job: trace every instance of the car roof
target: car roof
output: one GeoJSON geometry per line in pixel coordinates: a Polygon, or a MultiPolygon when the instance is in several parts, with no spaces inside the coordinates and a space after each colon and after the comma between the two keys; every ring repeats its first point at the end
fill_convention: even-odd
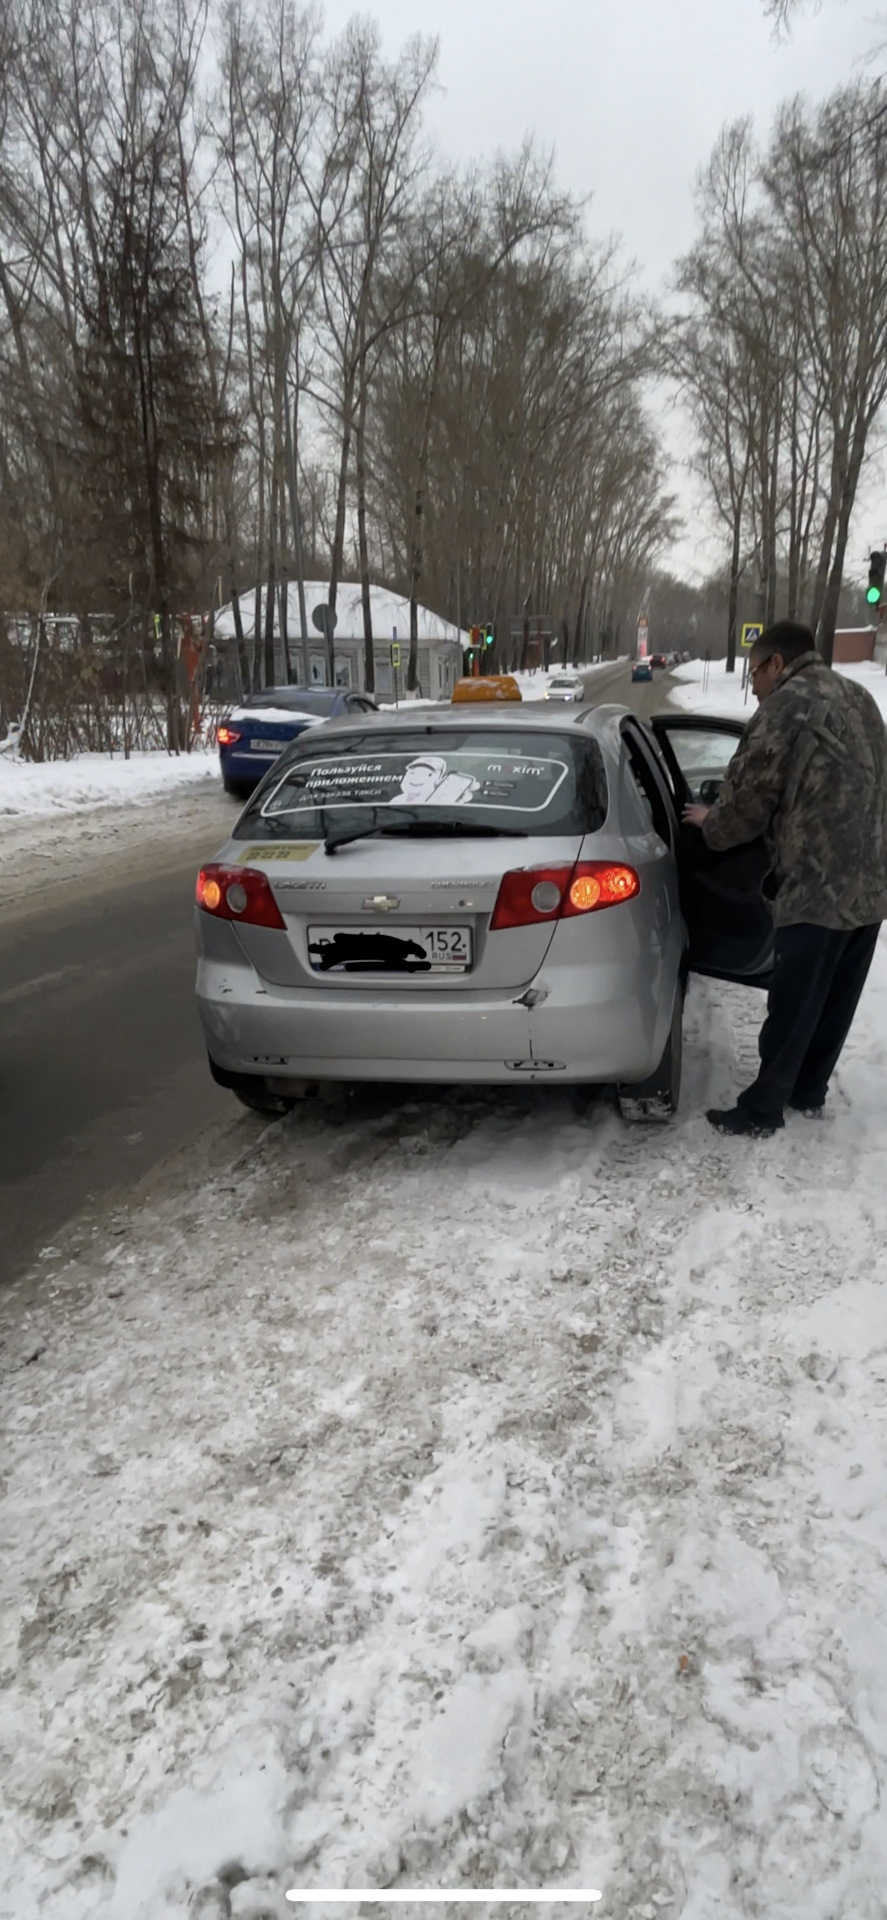
{"type": "Polygon", "coordinates": [[[333,700],[346,690],[338,688],[309,687],[287,684],[254,689],[249,695],[243,696],[246,701],[269,705],[280,704],[294,699],[309,700],[316,699],[333,700]]]}
{"type": "MultiPolygon", "coordinates": [[[[452,705],[446,702],[414,709],[411,704],[380,715],[373,723],[374,734],[382,726],[385,730],[435,733],[456,727],[460,730],[488,730],[494,728],[560,734],[572,729],[601,738],[611,735],[632,711],[624,705],[610,704],[572,709],[540,702],[483,702],[452,705]]],[[[323,730],[323,748],[333,739],[366,732],[367,714],[337,716],[323,730]]]]}

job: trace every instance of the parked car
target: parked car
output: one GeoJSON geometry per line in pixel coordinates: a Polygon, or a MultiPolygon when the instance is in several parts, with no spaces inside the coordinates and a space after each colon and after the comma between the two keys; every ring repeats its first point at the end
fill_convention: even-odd
{"type": "Polygon", "coordinates": [[[578,704],[585,700],[585,683],[578,674],[563,672],[552,677],[544,694],[546,700],[578,704]]]}
{"type": "Polygon", "coordinates": [[[308,688],[288,685],[267,688],[249,695],[216,728],[224,790],[244,799],[254,790],[265,773],[287,745],[305,731],[341,715],[379,711],[369,695],[345,689],[308,688]]]}
{"type": "Polygon", "coordinates": [[[669,714],[647,725],[618,705],[563,711],[540,702],[521,709],[492,706],[346,718],[294,742],[264,779],[214,860],[201,869],[196,885],[197,997],[212,1074],[248,1106],[267,1113],[284,1112],[309,1082],[393,1081],[522,1084],[602,1083],[614,1086],[627,1118],[665,1118],[676,1109],[680,1090],[683,998],[688,969],[748,984],[768,984],[773,927],[759,890],[767,860],[762,846],[711,855],[697,830],[679,825],[686,801],[713,796],[743,731],[742,722],[669,714]]]}
{"type": "Polygon", "coordinates": [[[648,682],[653,680],[652,664],[648,658],[634,661],[632,666],[631,677],[632,682],[648,682]]]}

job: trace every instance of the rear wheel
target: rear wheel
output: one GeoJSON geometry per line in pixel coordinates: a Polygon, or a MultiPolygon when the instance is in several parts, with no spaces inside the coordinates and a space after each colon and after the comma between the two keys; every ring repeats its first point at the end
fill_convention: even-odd
{"type": "Polygon", "coordinates": [[[292,1097],[273,1095],[261,1087],[253,1088],[239,1086],[231,1089],[237,1099],[249,1109],[269,1118],[277,1118],[282,1117],[291,1111],[297,1103],[292,1097]]]}
{"type": "Polygon", "coordinates": [[[622,1119],[627,1122],[663,1123],[669,1120],[678,1110],[682,1071],[684,981],[680,980],[677,990],[670,1033],[662,1058],[655,1072],[644,1081],[632,1084],[620,1085],[617,1089],[617,1099],[622,1119]]]}
{"type": "Polygon", "coordinates": [[[269,1118],[278,1118],[290,1112],[297,1103],[297,1096],[276,1092],[263,1076],[239,1073],[220,1067],[208,1056],[209,1067],[213,1078],[217,1083],[233,1093],[246,1107],[269,1118]]]}
{"type": "Polygon", "coordinates": [[[252,790],[251,786],[242,783],[225,777],[223,783],[225,792],[239,800],[247,798],[252,790]]]}

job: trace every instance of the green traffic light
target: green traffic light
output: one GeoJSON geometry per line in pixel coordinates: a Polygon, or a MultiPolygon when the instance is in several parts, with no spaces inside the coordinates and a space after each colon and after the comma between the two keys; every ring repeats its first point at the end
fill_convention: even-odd
{"type": "Polygon", "coordinates": [[[880,601],[882,596],[880,587],[872,585],[868,588],[866,596],[867,603],[871,605],[877,605],[880,601]]]}

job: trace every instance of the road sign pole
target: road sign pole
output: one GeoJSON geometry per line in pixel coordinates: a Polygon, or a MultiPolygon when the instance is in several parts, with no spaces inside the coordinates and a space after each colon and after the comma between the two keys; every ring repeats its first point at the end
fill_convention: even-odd
{"type": "Polygon", "coordinates": [[[400,648],[398,642],[397,628],[395,625],[392,630],[392,640],[390,648],[390,656],[393,678],[394,703],[396,710],[399,704],[398,691],[398,670],[400,662],[400,648]]]}

